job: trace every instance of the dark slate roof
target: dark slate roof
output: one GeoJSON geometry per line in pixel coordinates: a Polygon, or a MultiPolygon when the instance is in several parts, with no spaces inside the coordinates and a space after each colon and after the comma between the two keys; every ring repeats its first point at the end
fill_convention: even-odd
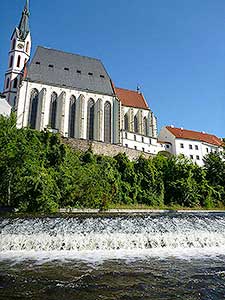
{"type": "Polygon", "coordinates": [[[39,82],[52,85],[63,86],[80,90],[89,91],[104,94],[112,95],[114,94],[110,78],[100,60],[83,56],[72,54],[57,50],[41,47],[39,46],[36,51],[31,63],[28,68],[27,79],[31,81],[39,82]]]}

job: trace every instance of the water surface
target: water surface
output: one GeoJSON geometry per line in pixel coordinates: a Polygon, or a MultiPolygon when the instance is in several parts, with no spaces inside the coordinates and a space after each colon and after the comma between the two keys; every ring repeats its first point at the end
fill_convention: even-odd
{"type": "Polygon", "coordinates": [[[210,299],[217,300],[225,299],[225,214],[159,214],[143,215],[88,216],[45,218],[0,218],[0,299],[103,299],[210,299]]]}

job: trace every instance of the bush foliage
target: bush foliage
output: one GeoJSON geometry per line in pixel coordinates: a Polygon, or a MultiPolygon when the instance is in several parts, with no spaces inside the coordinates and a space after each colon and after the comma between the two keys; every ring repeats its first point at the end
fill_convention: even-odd
{"type": "Polygon", "coordinates": [[[0,117],[0,206],[7,206],[15,208],[22,212],[56,212],[59,207],[90,208],[98,208],[103,210],[112,207],[126,205],[144,205],[161,208],[168,206],[215,208],[225,206],[225,165],[224,154],[210,153],[205,159],[205,167],[201,168],[186,158],[173,156],[168,158],[160,155],[150,159],[145,159],[141,156],[137,161],[130,161],[125,154],[121,153],[113,158],[95,155],[90,151],[83,153],[72,149],[62,143],[59,135],[27,129],[17,129],[15,117],[12,113],[11,118],[0,117]]]}

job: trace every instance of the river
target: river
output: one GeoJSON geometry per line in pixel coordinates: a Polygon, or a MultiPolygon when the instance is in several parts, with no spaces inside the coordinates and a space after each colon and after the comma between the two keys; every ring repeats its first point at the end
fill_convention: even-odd
{"type": "Polygon", "coordinates": [[[51,217],[27,218],[0,218],[0,299],[62,299],[69,300],[76,299],[80,300],[115,299],[161,299],[220,300],[225,299],[225,213],[171,213],[157,214],[112,215],[86,215],[51,217]]]}

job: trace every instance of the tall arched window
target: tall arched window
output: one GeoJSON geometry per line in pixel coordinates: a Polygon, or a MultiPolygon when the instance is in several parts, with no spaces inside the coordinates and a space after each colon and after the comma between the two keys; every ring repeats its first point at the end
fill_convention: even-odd
{"type": "Polygon", "coordinates": [[[69,117],[68,132],[68,136],[72,138],[76,137],[75,136],[75,122],[76,106],[76,100],[75,96],[71,96],[70,100],[69,111],[69,117]]]}
{"type": "Polygon", "coordinates": [[[30,101],[30,105],[29,114],[28,125],[31,127],[29,128],[35,129],[37,117],[38,103],[38,91],[35,89],[34,88],[31,92],[30,101]]]}
{"type": "Polygon", "coordinates": [[[9,84],[10,80],[11,79],[7,78],[6,85],[6,89],[10,88],[9,87],[9,84]]]}
{"type": "Polygon", "coordinates": [[[107,101],[104,106],[104,141],[110,143],[111,143],[111,106],[110,102],[107,101]]]}
{"type": "Polygon", "coordinates": [[[128,131],[128,115],[127,112],[124,116],[124,130],[128,131]]]}
{"type": "Polygon", "coordinates": [[[12,49],[11,47],[12,50],[15,49],[16,41],[17,40],[13,39],[12,44],[12,49]]]}
{"type": "Polygon", "coordinates": [[[56,122],[57,106],[57,98],[58,98],[56,93],[54,91],[51,96],[50,108],[49,117],[49,125],[52,129],[56,129],[56,122]]]}
{"type": "Polygon", "coordinates": [[[147,123],[147,119],[148,118],[144,117],[143,122],[143,133],[146,137],[148,134],[147,123]]]}
{"type": "Polygon", "coordinates": [[[17,77],[16,77],[13,82],[13,88],[17,88],[18,82],[18,81],[17,77]]]}
{"type": "Polygon", "coordinates": [[[137,133],[138,133],[138,119],[136,115],[134,117],[134,132],[137,133]]]}
{"type": "Polygon", "coordinates": [[[29,50],[29,42],[27,42],[26,45],[26,51],[28,54],[29,50]]]}
{"type": "Polygon", "coordinates": [[[17,61],[17,66],[19,69],[20,65],[21,57],[19,54],[17,61]]]}
{"type": "Polygon", "coordinates": [[[10,59],[9,67],[11,68],[13,65],[13,56],[11,56],[10,59]]]}
{"type": "Polygon", "coordinates": [[[87,139],[92,140],[93,140],[94,134],[94,101],[93,99],[89,99],[88,103],[87,112],[87,139]]]}

